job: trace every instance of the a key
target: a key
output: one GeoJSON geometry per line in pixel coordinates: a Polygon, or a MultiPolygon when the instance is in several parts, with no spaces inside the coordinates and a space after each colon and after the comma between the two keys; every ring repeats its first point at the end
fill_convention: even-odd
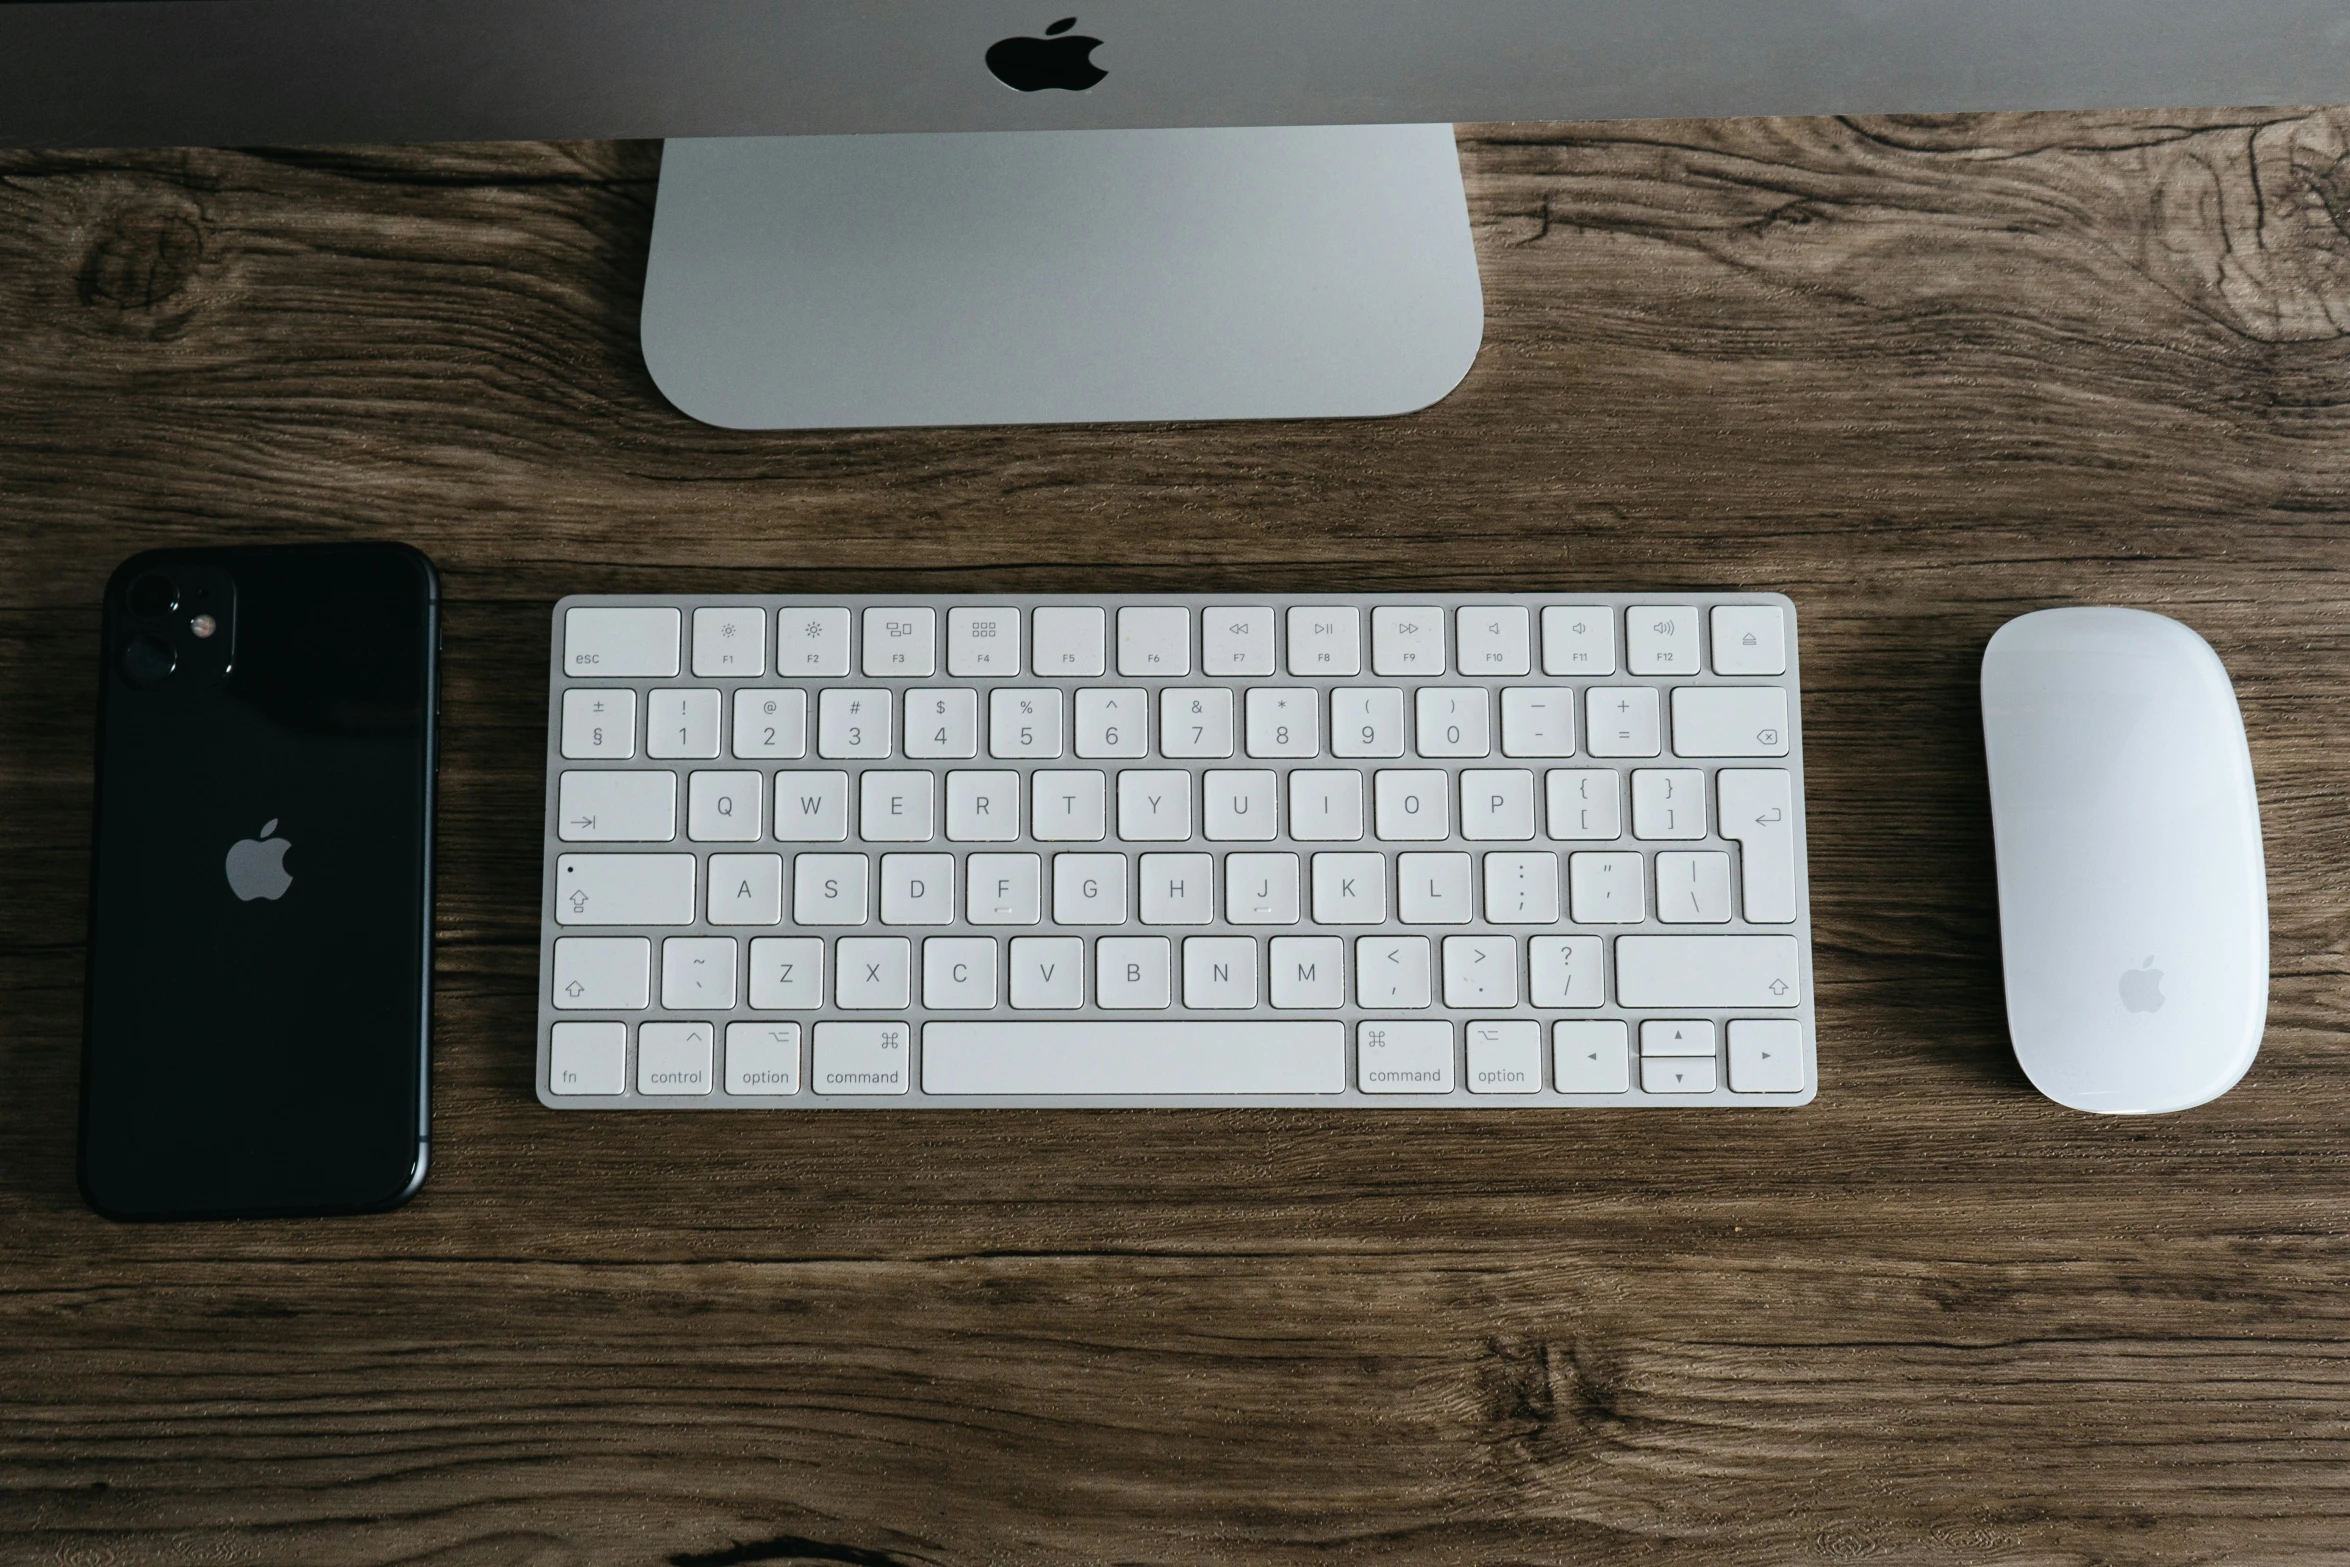
{"type": "Polygon", "coordinates": [[[977,692],[967,689],[948,688],[942,689],[909,689],[905,694],[905,755],[911,759],[968,759],[978,755],[978,719],[977,692]]]}
{"type": "Polygon", "coordinates": [[[556,1095],[621,1095],[627,1089],[626,1064],[627,1025],[617,1022],[566,1021],[555,1023],[550,1031],[550,1091],[556,1095]]]}
{"type": "Polygon", "coordinates": [[[1125,770],[1118,775],[1118,837],[1128,842],[1180,842],[1192,837],[1191,800],[1191,777],[1187,772],[1168,770],[1125,770]]]}
{"type": "Polygon", "coordinates": [[[1546,773],[1546,820],[1548,837],[1560,841],[1611,841],[1623,836],[1619,776],[1614,770],[1596,769],[1558,770],[1546,773]]]}
{"type": "Polygon", "coordinates": [[[866,771],[860,778],[859,835],[868,841],[894,843],[929,842],[935,835],[934,800],[936,775],[926,771],[866,771]]]}
{"type": "Polygon", "coordinates": [[[714,1030],[711,1024],[698,1022],[647,1022],[638,1028],[638,1063],[637,1092],[648,1096],[705,1095],[713,1091],[712,1063],[714,1030]]]}
{"type": "Polygon", "coordinates": [[[1591,687],[1586,692],[1585,744],[1589,754],[1595,757],[1652,757],[1661,753],[1661,735],[1658,694],[1653,687],[1591,687]]]}
{"type": "Polygon", "coordinates": [[[1430,942],[1426,936],[1408,935],[1359,936],[1355,944],[1357,1004],[1365,1009],[1423,1009],[1431,1003],[1430,942]]]}
{"type": "MultiPolygon", "coordinates": [[[[1084,942],[1076,937],[1030,937],[1010,941],[1010,1006],[1022,1010],[1075,1010],[1084,1004],[1084,942]]],[[[933,1024],[925,1036],[935,1041],[939,1025],[933,1024]]]]}
{"type": "Polygon", "coordinates": [[[1621,1021],[1600,1020],[1596,1021],[1563,1021],[1553,1024],[1553,1080],[1557,1091],[1567,1094],[1626,1094],[1631,1087],[1628,1025],[1621,1021]]]}
{"type": "Polygon", "coordinates": [[[1075,755],[1087,758],[1140,758],[1147,755],[1149,692],[1138,688],[1089,688],[1076,692],[1076,724],[1075,755]]]}
{"type": "Polygon", "coordinates": [[[696,677],[755,677],[765,674],[765,611],[753,606],[701,607],[694,612],[692,665],[696,677]]]}
{"type": "Polygon", "coordinates": [[[558,859],[556,913],[559,925],[690,925],[694,917],[697,866],[693,854],[615,854],[565,854],[558,859]]]}
{"type": "Polygon", "coordinates": [[[1213,922],[1215,903],[1215,856],[1203,853],[1159,853],[1141,855],[1137,871],[1140,921],[1147,925],[1205,925],[1213,922]]]}
{"type": "Polygon", "coordinates": [[[850,617],[846,608],[787,608],[779,612],[777,634],[777,674],[804,677],[846,677],[850,668],[850,617]]]}
{"type": "Polygon", "coordinates": [[[1398,856],[1398,914],[1406,924],[1469,924],[1473,917],[1471,856],[1464,852],[1406,853],[1398,856]]]}
{"type": "Polygon", "coordinates": [[[1577,605],[1545,606],[1542,616],[1544,674],[1555,676],[1608,676],[1616,673],[1616,649],[1613,611],[1605,606],[1577,605]]]}
{"type": "Polygon", "coordinates": [[[776,925],[782,921],[782,857],[774,854],[712,854],[708,861],[708,921],[713,925],[776,925]]]}
{"type": "Polygon", "coordinates": [[[1574,754],[1573,733],[1574,696],[1571,688],[1533,686],[1505,688],[1502,694],[1502,752],[1511,757],[1567,757],[1574,754]]]}
{"type": "Polygon", "coordinates": [[[1258,1004],[1257,941],[1250,937],[1191,937],[1183,942],[1183,1005],[1193,1009],[1252,1009],[1258,1004]]]}
{"type": "Polygon", "coordinates": [[[1482,1094],[1534,1094],[1542,1090],[1541,1025],[1531,1020],[1473,1020],[1465,1026],[1466,1069],[1464,1082],[1471,1092],[1482,1094]]]}
{"type": "Polygon", "coordinates": [[[1273,1008],[1290,1010],[1333,1009],[1343,1005],[1345,989],[1343,940],[1336,937],[1275,937],[1268,945],[1268,997],[1273,1008]]]}
{"type": "Polygon", "coordinates": [[[1522,770],[1470,770],[1460,774],[1461,808],[1461,837],[1472,840],[1531,840],[1535,835],[1535,798],[1533,773],[1522,770]]]}
{"type": "Polygon", "coordinates": [[[1790,773],[1774,769],[1725,769],[1717,775],[1717,800],[1722,836],[1740,842],[1745,919],[1754,923],[1791,923],[1797,914],[1792,786],[1790,773]]]}
{"type": "Polygon", "coordinates": [[[1128,922],[1128,861],[1120,854],[1061,853],[1053,856],[1053,917],[1056,924],[1075,926],[1117,926],[1128,922]]]}
{"type": "Polygon", "coordinates": [[[654,758],[706,759],[718,757],[721,705],[719,692],[707,689],[654,690],[648,697],[647,755],[654,758]]]}
{"type": "Polygon", "coordinates": [[[1300,881],[1298,856],[1285,853],[1234,853],[1226,857],[1226,920],[1232,925],[1290,925],[1298,923],[1300,907],[1300,881]]]}
{"type": "Polygon", "coordinates": [[[923,942],[923,1005],[930,1010],[989,1010],[998,1004],[998,950],[994,938],[934,937],[923,942]]]}
{"type": "Polygon", "coordinates": [[[555,941],[551,1003],[558,1010],[642,1010],[650,1005],[649,973],[651,943],[646,937],[563,937],[555,941]]]}
{"type": "Polygon", "coordinates": [[[1332,723],[1332,754],[1339,757],[1401,758],[1405,750],[1404,693],[1395,688],[1333,688],[1331,695],[1332,723]]]}
{"type": "Polygon", "coordinates": [[[1639,769],[1632,772],[1633,831],[1635,838],[1649,840],[1699,840],[1707,836],[1703,771],[1692,769],[1639,769]]]}
{"type": "Polygon", "coordinates": [[[629,841],[666,842],[676,837],[676,774],[666,771],[564,771],[558,785],[558,835],[562,840],[596,842],[629,841]]]}
{"type": "Polygon", "coordinates": [[[1062,692],[1052,688],[999,688],[990,693],[989,754],[998,759],[1054,759],[1064,755],[1062,692]]]}
{"type": "Polygon", "coordinates": [[[927,677],[936,673],[936,611],[928,607],[868,607],[863,613],[863,673],[869,677],[927,677]]]}
{"type": "Polygon", "coordinates": [[[1014,771],[957,771],[947,774],[947,838],[955,842],[1005,842],[1019,837],[1020,776],[1014,771]]]}
{"type": "Polygon", "coordinates": [[[730,1022],[726,1029],[724,1087],[729,1096],[780,1096],[799,1092],[801,1025],[793,1021],[730,1022]]]}
{"type": "Polygon", "coordinates": [[[749,945],[747,992],[750,1007],[760,1010],[813,1012],[824,1003],[824,941],[806,937],[768,937],[755,939],[749,945]]]}
{"type": "Polygon", "coordinates": [[[762,775],[755,771],[695,771],[689,778],[688,836],[695,841],[750,842],[761,837],[763,809],[762,775]]]}
{"type": "Polygon", "coordinates": [[[1773,757],[1789,755],[1791,741],[1786,689],[1782,687],[1712,687],[1675,687],[1672,704],[1674,751],[1682,757],[1773,757]]]}
{"type": "Polygon", "coordinates": [[[973,853],[966,861],[967,922],[975,926],[1033,925],[1042,919],[1042,863],[1039,855],[1024,853],[973,853]]]}
{"type": "Polygon", "coordinates": [[[774,837],[781,842],[842,842],[847,839],[848,811],[848,774],[840,772],[811,772],[779,771],[775,776],[774,837]]]}
{"type": "Polygon", "coordinates": [[[1667,1057],[1651,1058],[1643,1057],[1641,1064],[1641,1085],[1644,1092],[1655,1094],[1707,1094],[1716,1091],[1718,1084],[1717,1063],[1711,1058],[1667,1057]]]}
{"type": "Polygon", "coordinates": [[[812,1031],[810,1086],[823,1095],[893,1095],[909,1093],[912,1076],[911,1026],[903,1022],[817,1022],[812,1031]]]}
{"type": "Polygon", "coordinates": [[[1099,676],[1105,673],[1106,615],[1100,607],[1047,606],[1036,609],[1031,616],[1032,669],[1039,677],[1099,676]]]}
{"type": "Polygon", "coordinates": [[[1446,672],[1445,641],[1445,611],[1440,606],[1378,606],[1372,614],[1373,671],[1382,677],[1441,676],[1446,672]]]}
{"type": "Polygon", "coordinates": [[[1534,937],[1529,940],[1529,1002],[1539,1008],[1597,1008],[1604,1004],[1603,945],[1598,937],[1578,936],[1570,937],[1534,937]]]}
{"type": "Polygon", "coordinates": [[[564,694],[562,752],[567,759],[625,759],[635,756],[636,694],[632,689],[569,689],[564,694]]]}
{"type": "Polygon", "coordinates": [[[1021,611],[1009,605],[951,609],[948,619],[948,674],[960,678],[1016,678],[1021,674],[1020,647],[1021,611]]]}
{"type": "Polygon", "coordinates": [[[1168,938],[1154,937],[1103,937],[1096,942],[1096,1005],[1105,1010],[1162,1010],[1172,1005],[1171,952],[1168,938]]]}
{"type": "Polygon", "coordinates": [[[1167,688],[1160,693],[1160,751],[1167,758],[1228,758],[1234,754],[1233,691],[1225,688],[1167,688]]]}
{"type": "Polygon", "coordinates": [[[1031,836],[1042,842],[1102,841],[1106,836],[1106,781],[1103,773],[1087,771],[1038,771],[1032,775],[1031,836]]]}
{"type": "Polygon", "coordinates": [[[1690,605],[1631,606],[1626,612],[1627,666],[1633,675],[1694,675],[1700,672],[1698,611],[1690,605]]]}
{"type": "Polygon", "coordinates": [[[892,926],[953,924],[955,915],[955,858],[950,854],[919,854],[898,853],[881,856],[880,922],[892,926]]]}
{"type": "Polygon", "coordinates": [[[1615,940],[1618,1004],[1634,1008],[1793,1008],[1801,1002],[1801,968],[1797,941],[1790,935],[1622,935],[1615,940]]]}
{"type": "Polygon", "coordinates": [[[1319,755],[1317,693],[1311,688],[1282,688],[1262,687],[1249,689],[1245,695],[1247,753],[1254,758],[1309,758],[1319,755]]]}
{"type": "Polygon", "coordinates": [[[1656,864],[1656,915],[1661,922],[1678,924],[1727,923],[1730,918],[1730,856],[1716,852],[1660,852],[1656,864]]]}
{"type": "Polygon", "coordinates": [[[735,1005],[737,944],[732,937],[671,937],[662,943],[662,1007],[671,1011],[728,1011],[735,1005]]]}
{"type": "Polygon", "coordinates": [[[1277,836],[1277,775],[1269,771],[1248,770],[1228,771],[1208,771],[1203,780],[1203,836],[1212,841],[1270,841],[1277,836]]]}
{"type": "Polygon", "coordinates": [[[1343,1093],[1346,1058],[1343,1024],[1333,1020],[1299,1019],[1272,1022],[1107,1019],[1006,1022],[931,1022],[924,1027],[923,1088],[928,1094],[989,1096],[1296,1095],[1343,1093]]]}
{"type": "Polygon", "coordinates": [[[1202,612],[1202,673],[1211,676],[1265,676],[1275,673],[1273,612],[1270,608],[1218,606],[1202,612]]]}
{"type": "Polygon", "coordinates": [[[1350,770],[1297,770],[1289,773],[1290,836],[1300,841],[1357,841],[1363,836],[1363,775],[1350,770]]]}
{"type": "Polygon", "coordinates": [[[894,693],[886,689],[828,688],[820,692],[818,703],[818,755],[828,759],[885,759],[892,754],[894,693]]]}
{"type": "Polygon", "coordinates": [[[1643,858],[1638,852],[1622,853],[1579,853],[1569,856],[1569,875],[1572,918],[1579,924],[1639,924],[1645,917],[1643,858]]]}
{"type": "Polygon", "coordinates": [[[911,941],[903,937],[842,937],[834,944],[835,1005],[844,1010],[896,1010],[909,1006],[911,993],[911,941]]]}
{"type": "Polygon", "coordinates": [[[1288,672],[1294,676],[1353,676],[1361,673],[1360,609],[1351,605],[1302,605],[1289,608],[1287,619],[1288,645],[1288,672]]]}
{"type": "Polygon", "coordinates": [[[1388,841],[1440,841],[1450,836],[1450,775],[1440,770],[1384,769],[1374,775],[1374,823],[1378,838],[1388,841]]]}
{"type": "Polygon", "coordinates": [[[1738,1019],[1728,1024],[1729,1083],[1733,1093],[1802,1093],[1805,1083],[1801,1023],[1789,1019],[1738,1019]]]}
{"type": "Polygon", "coordinates": [[[1486,916],[1489,923],[1509,925],[1554,923],[1559,919],[1558,855],[1546,851],[1525,853],[1490,853],[1484,856],[1486,916]]]}
{"type": "Polygon", "coordinates": [[[1320,853],[1312,856],[1313,905],[1315,923],[1337,925],[1382,924],[1386,919],[1386,882],[1384,857],[1377,853],[1320,853]]]}
{"type": "Polygon", "coordinates": [[[1366,1093],[1444,1094],[1454,1090],[1452,1026],[1448,1021],[1423,1020],[1365,1021],[1357,1027],[1358,1085],[1366,1093]]]}
{"type": "Polygon", "coordinates": [[[869,862],[863,854],[801,853],[794,860],[794,922],[802,926],[858,926],[869,919],[869,862]]]}
{"type": "Polygon", "coordinates": [[[1457,1008],[1505,1008],[1517,1005],[1516,943],[1513,938],[1498,936],[1448,936],[1443,939],[1442,954],[1445,1006],[1457,1008]]]}
{"type": "MultiPolygon", "coordinates": [[[[1711,628],[1714,673],[1725,676],[1780,676],[1787,670],[1784,615],[1777,605],[1721,605],[1711,609],[1711,628]]],[[[1735,1092],[1737,1072],[1733,1063],[1733,1088],[1735,1092]]]]}
{"type": "Polygon", "coordinates": [[[1717,1043],[1715,1025],[1711,1020],[1649,1019],[1641,1022],[1639,1042],[1642,1057],[1715,1057],[1717,1043]]]}
{"type": "Polygon", "coordinates": [[[734,691],[732,754],[739,759],[800,759],[806,754],[806,691],[799,689],[746,687],[734,691]]]}
{"type": "Polygon", "coordinates": [[[1490,708],[1486,691],[1476,687],[1422,688],[1416,693],[1416,753],[1427,758],[1476,758],[1491,755],[1490,708]]]}
{"type": "Polygon", "coordinates": [[[1510,605],[1470,605],[1456,610],[1455,619],[1459,671],[1466,675],[1501,676],[1524,676],[1531,672],[1530,619],[1526,607],[1510,605]]]}
{"type": "Polygon", "coordinates": [[[679,672],[679,653],[682,618],[679,609],[662,607],[575,607],[566,611],[563,671],[574,678],[674,678],[679,672]]]}
{"type": "Polygon", "coordinates": [[[1190,612],[1183,607],[1129,606],[1118,611],[1119,670],[1123,676],[1174,678],[1190,674],[1190,612]]]}

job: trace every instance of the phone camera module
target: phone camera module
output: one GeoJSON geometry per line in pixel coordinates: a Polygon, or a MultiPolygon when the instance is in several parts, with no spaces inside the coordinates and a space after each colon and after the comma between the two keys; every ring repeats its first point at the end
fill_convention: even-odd
{"type": "Polygon", "coordinates": [[[131,613],[138,618],[150,620],[163,619],[179,607],[181,600],[179,587],[171,578],[161,573],[151,572],[142,575],[132,583],[127,596],[127,603],[131,613]]]}
{"type": "Polygon", "coordinates": [[[134,639],[125,647],[121,657],[121,668],[126,678],[134,685],[149,688],[159,685],[173,673],[177,666],[177,655],[172,645],[161,637],[146,635],[134,639]]]}

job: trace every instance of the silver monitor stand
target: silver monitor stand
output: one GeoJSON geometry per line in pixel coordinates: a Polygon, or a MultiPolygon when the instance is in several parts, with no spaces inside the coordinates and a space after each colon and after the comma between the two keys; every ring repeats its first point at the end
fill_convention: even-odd
{"type": "Polygon", "coordinates": [[[762,429],[1376,416],[1410,411],[1440,399],[1466,375],[1483,337],[1482,297],[1451,126],[1419,124],[674,139],[666,143],[643,305],[642,348],[655,383],[683,413],[717,426],[762,429]]]}

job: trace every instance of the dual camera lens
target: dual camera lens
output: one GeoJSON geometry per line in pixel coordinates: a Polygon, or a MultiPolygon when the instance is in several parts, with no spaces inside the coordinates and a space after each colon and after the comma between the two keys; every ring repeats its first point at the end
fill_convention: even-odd
{"type": "MultiPolygon", "coordinates": [[[[131,618],[152,627],[133,637],[121,652],[121,672],[136,686],[155,687],[170,677],[180,665],[181,656],[172,633],[183,629],[200,642],[210,639],[219,627],[213,615],[204,612],[191,615],[183,628],[172,623],[178,613],[187,606],[187,596],[180,583],[166,573],[149,571],[134,579],[125,595],[124,604],[131,618]]],[[[206,597],[201,590],[195,595],[200,601],[206,597]]]]}

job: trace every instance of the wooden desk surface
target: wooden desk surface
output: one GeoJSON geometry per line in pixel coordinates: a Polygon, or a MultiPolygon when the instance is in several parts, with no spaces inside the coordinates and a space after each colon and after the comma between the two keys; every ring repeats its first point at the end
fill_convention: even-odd
{"type": "Polygon", "coordinates": [[[633,335],[659,153],[650,145],[6,156],[0,168],[0,1359],[0,1557],[12,1562],[589,1563],[2071,1563],[2350,1561],[2350,1159],[2344,981],[2349,889],[2350,113],[1471,128],[1463,134],[1491,315],[1484,355],[1458,395],[1420,417],[1361,423],[750,436],[688,424],[647,383],[633,335]],[[1384,589],[1426,581],[1452,588],[1736,586],[1787,591],[1802,608],[1823,1093],[1792,1115],[1164,1112],[555,1117],[531,1096],[545,643],[550,601],[568,590],[1384,589]],[[405,537],[441,562],[449,603],[435,1171],[412,1207],[363,1221],[124,1229],[82,1211],[71,1178],[98,592],[117,558],[164,542],[405,537]],[[1984,639],[2016,612],[2081,600],[2159,606],[2203,631],[2239,680],[2269,834],[2276,984],[2265,1052],[2238,1091],[2182,1117],[2103,1122],[2039,1101],[2004,1046],[1974,672],[1984,639]]]}

